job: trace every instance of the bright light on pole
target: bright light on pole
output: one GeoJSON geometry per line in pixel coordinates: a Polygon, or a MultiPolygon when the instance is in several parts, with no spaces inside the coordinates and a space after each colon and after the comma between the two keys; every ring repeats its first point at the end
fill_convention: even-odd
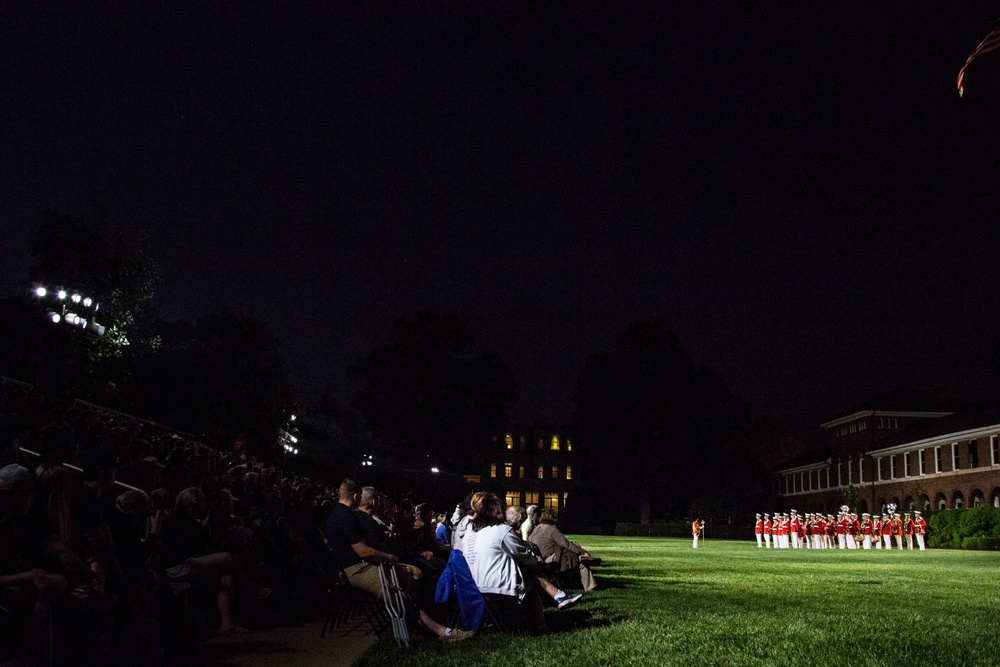
{"type": "Polygon", "coordinates": [[[69,292],[63,288],[53,292],[40,284],[33,289],[33,293],[38,299],[50,299],[50,305],[45,311],[47,317],[55,324],[64,322],[73,326],[79,326],[85,330],[102,337],[107,329],[91,317],[69,311],[68,306],[77,311],[80,307],[96,313],[101,305],[93,299],[74,290],[69,292]]]}

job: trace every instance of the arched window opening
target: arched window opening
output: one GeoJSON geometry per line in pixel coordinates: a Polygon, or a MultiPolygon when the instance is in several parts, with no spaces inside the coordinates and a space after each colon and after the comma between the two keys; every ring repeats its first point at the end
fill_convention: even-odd
{"type": "Polygon", "coordinates": [[[938,510],[942,510],[947,509],[947,502],[944,493],[938,493],[935,499],[935,505],[938,510]]]}

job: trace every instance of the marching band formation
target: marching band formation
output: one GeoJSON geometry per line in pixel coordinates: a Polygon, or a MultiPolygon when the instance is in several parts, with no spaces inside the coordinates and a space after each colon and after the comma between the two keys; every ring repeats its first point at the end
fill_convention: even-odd
{"type": "Polygon", "coordinates": [[[860,518],[845,505],[841,507],[837,516],[814,513],[798,514],[793,508],[789,513],[757,514],[755,529],[758,548],[869,549],[892,549],[894,543],[896,549],[914,549],[914,541],[920,551],[925,549],[926,522],[919,511],[899,515],[894,504],[890,504],[883,515],[862,514],[860,518]]]}

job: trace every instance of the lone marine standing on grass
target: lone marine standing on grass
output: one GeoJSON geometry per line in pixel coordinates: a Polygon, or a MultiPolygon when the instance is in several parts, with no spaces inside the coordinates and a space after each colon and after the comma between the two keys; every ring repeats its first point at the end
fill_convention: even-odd
{"type": "Polygon", "coordinates": [[[698,548],[698,543],[699,537],[703,531],[704,527],[704,521],[696,519],[692,522],[693,540],[693,548],[698,548]]]}

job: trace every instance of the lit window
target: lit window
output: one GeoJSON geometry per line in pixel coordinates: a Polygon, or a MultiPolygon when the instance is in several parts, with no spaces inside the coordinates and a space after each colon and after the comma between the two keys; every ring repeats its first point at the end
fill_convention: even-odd
{"type": "Polygon", "coordinates": [[[551,469],[551,478],[554,479],[558,479],[558,466],[552,466],[551,469]]]}
{"type": "Polygon", "coordinates": [[[538,492],[525,492],[525,505],[529,505],[536,504],[537,506],[538,500],[538,492]]]}
{"type": "Polygon", "coordinates": [[[558,436],[553,436],[551,440],[551,444],[550,449],[554,451],[560,450],[560,444],[558,436]]]}
{"type": "Polygon", "coordinates": [[[505,439],[506,449],[510,450],[513,449],[513,440],[512,436],[508,434],[509,435],[505,435],[505,439]]]}
{"type": "Polygon", "coordinates": [[[518,477],[520,478],[524,478],[525,474],[525,466],[523,465],[519,465],[519,472],[518,477]]]}
{"type": "Polygon", "coordinates": [[[569,452],[573,451],[572,450],[572,443],[568,438],[566,441],[566,450],[569,452]]]}
{"type": "Polygon", "coordinates": [[[513,466],[512,463],[508,462],[504,464],[504,475],[507,479],[512,477],[513,466]]]}
{"type": "Polygon", "coordinates": [[[565,473],[565,478],[568,480],[572,480],[572,467],[570,466],[566,466],[565,473]]]}
{"type": "Polygon", "coordinates": [[[556,493],[544,493],[544,501],[543,508],[548,509],[554,511],[558,511],[559,495],[556,493]]]}
{"type": "Polygon", "coordinates": [[[564,492],[562,498],[563,508],[565,508],[567,504],[568,494],[567,492],[564,492]]]}
{"type": "Polygon", "coordinates": [[[509,507],[520,505],[520,492],[516,491],[507,491],[505,499],[506,505],[509,507]]]}
{"type": "Polygon", "coordinates": [[[490,476],[491,478],[495,478],[497,473],[497,464],[491,462],[490,467],[490,476]]]}
{"type": "Polygon", "coordinates": [[[540,479],[544,479],[544,466],[538,466],[537,471],[537,478],[540,479]]]}

